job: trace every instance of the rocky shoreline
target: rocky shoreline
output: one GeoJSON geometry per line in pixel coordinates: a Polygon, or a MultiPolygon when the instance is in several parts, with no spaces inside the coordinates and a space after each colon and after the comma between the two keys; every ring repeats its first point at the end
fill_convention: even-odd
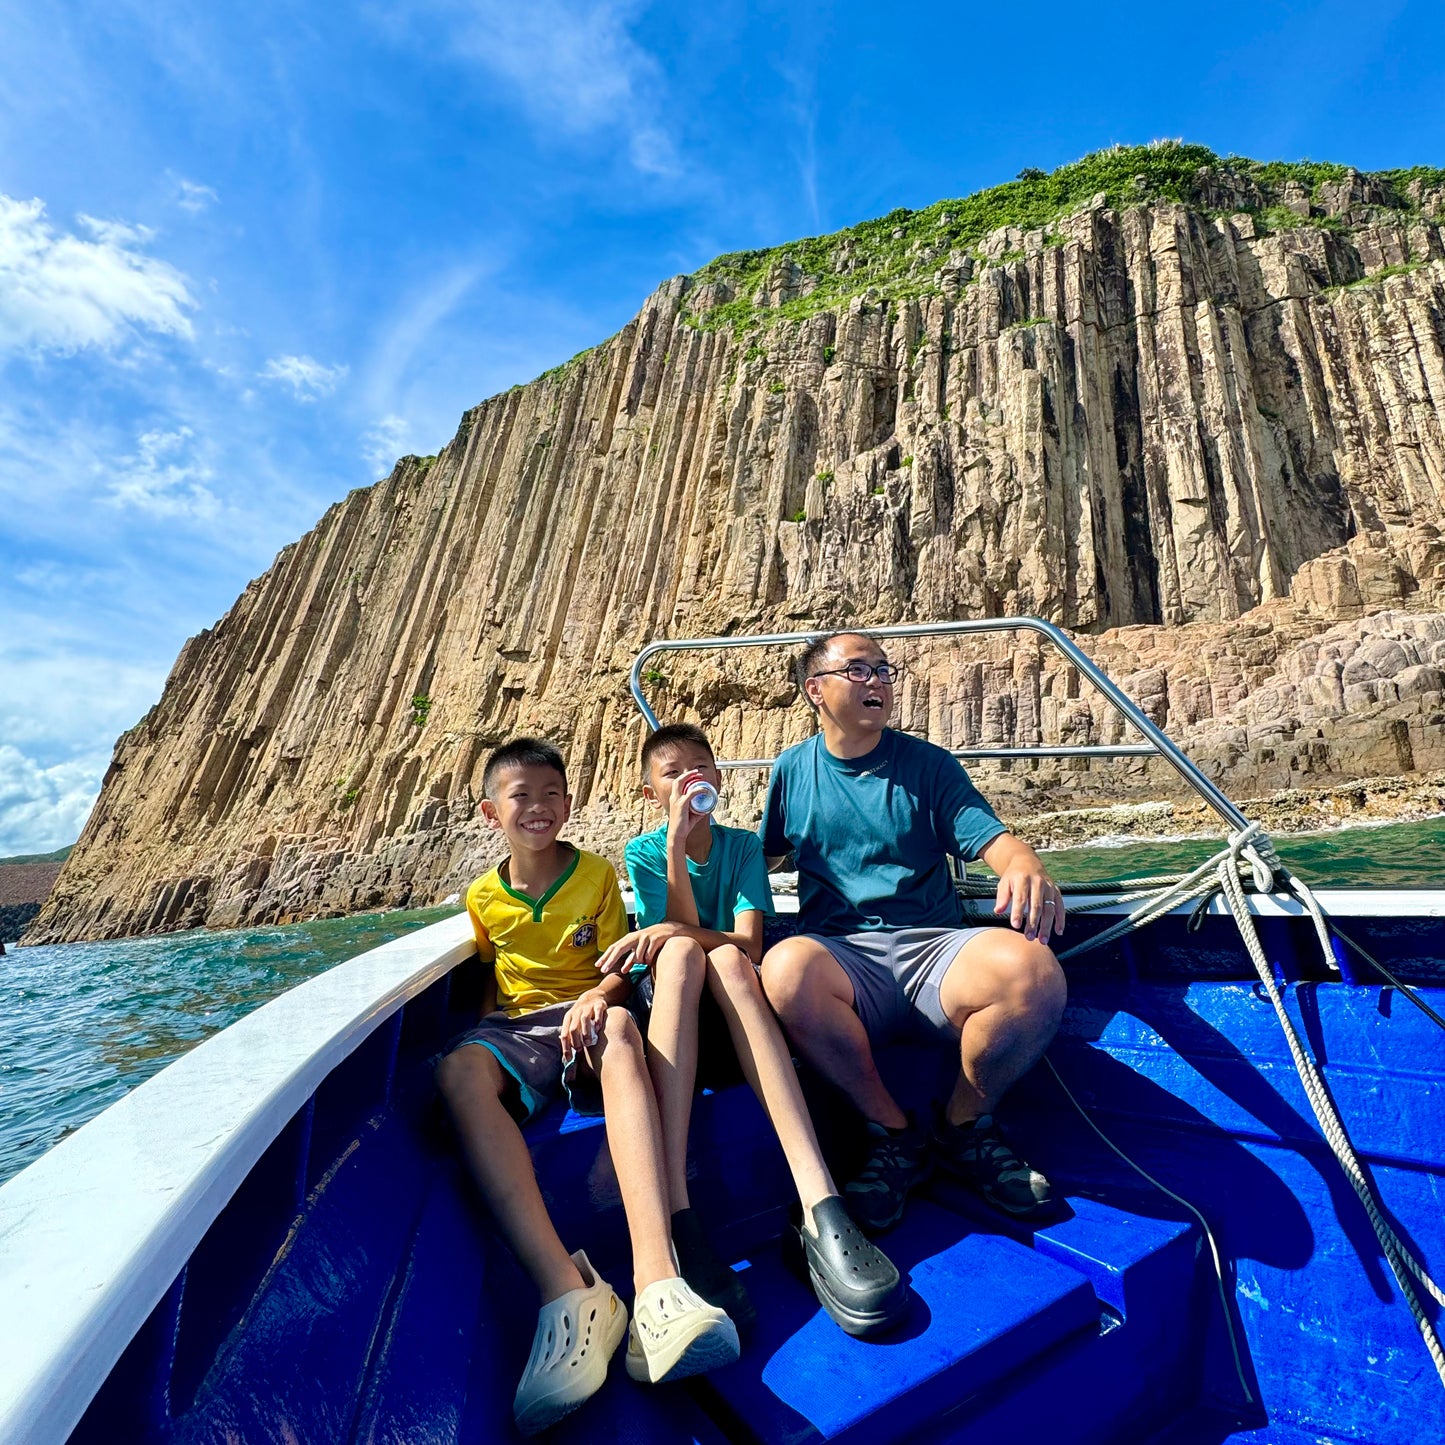
{"type": "MultiPolygon", "coordinates": [[[[1283,836],[1331,831],[1348,827],[1419,821],[1445,815],[1445,770],[1400,776],[1357,780],[1328,787],[1284,789],[1264,797],[1238,801],[1238,806],[1249,819],[1261,821],[1272,835],[1283,836]]],[[[1223,836],[1224,830],[1217,816],[1203,802],[1157,801],[1043,813],[1005,820],[1037,848],[1057,849],[1080,847],[1106,838],[1171,839],[1223,836]]]]}

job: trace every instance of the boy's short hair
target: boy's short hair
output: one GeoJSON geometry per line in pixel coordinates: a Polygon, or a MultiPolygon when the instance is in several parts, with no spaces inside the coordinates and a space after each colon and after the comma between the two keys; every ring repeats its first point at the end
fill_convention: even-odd
{"type": "Polygon", "coordinates": [[[701,727],[690,723],[675,723],[660,727],[650,733],[643,745],[641,757],[641,770],[645,779],[649,775],[651,763],[655,756],[665,749],[684,743],[689,743],[702,747],[715,759],[715,754],[709,739],[701,727]]]}
{"type": "Polygon", "coordinates": [[[561,775],[565,791],[567,783],[566,766],[561,752],[552,744],[535,738],[522,737],[513,739],[496,748],[487,759],[483,773],[482,790],[486,798],[495,800],[494,788],[499,774],[508,769],[530,766],[547,767],[561,775]]]}

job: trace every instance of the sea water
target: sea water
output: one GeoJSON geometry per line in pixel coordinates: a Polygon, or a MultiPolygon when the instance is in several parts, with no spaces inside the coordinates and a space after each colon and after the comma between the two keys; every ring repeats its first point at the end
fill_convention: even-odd
{"type": "MultiPolygon", "coordinates": [[[[189,1048],[288,988],[353,955],[456,911],[443,908],[219,932],[200,931],[117,941],[11,949],[0,962],[0,1182],[189,1048]]],[[[1311,884],[1328,886],[1445,887],[1445,818],[1422,822],[1363,827],[1276,839],[1276,848],[1286,865],[1311,884]]],[[[1123,839],[1046,854],[1046,863],[1058,881],[1074,885],[1187,870],[1211,856],[1219,841],[1201,838],[1169,841],[1123,839]]]]}

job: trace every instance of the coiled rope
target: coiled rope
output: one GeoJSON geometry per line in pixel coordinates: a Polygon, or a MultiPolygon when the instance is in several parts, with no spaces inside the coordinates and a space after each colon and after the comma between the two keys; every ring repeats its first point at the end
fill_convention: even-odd
{"type": "MultiPolygon", "coordinates": [[[[1306,1053],[1285,1005],[1260,939],[1243,885],[1248,876],[1258,892],[1274,891],[1276,877],[1296,895],[1310,916],[1327,967],[1335,971],[1328,921],[1312,890],[1283,866],[1260,822],[1231,834],[1225,848],[1187,874],[1125,881],[1123,894],[1075,907],[1076,913],[1138,900],[1138,906],[1118,923],[1058,955],[1061,962],[1107,944],[1142,927],[1191,900],[1222,894],[1283,1032],[1298,1075],[1324,1139],[1365,1210],[1441,1381],[1445,1386],[1445,1351],[1415,1289],[1417,1280],[1437,1304],[1445,1308],[1445,1295],[1384,1216],[1373,1186],[1355,1152],[1317,1066],[1306,1053]]],[[[1109,1147],[1149,1181],[1186,1206],[1205,1227],[1222,1291],[1224,1274],[1212,1235],[1200,1212],[1152,1178],[1102,1133],[1065,1087],[1071,1101],[1109,1147]]],[[[1237,1371],[1248,1395],[1228,1309],[1225,1314],[1237,1371]]],[[[968,896],[984,896],[994,891],[985,884],[965,883],[968,896]]],[[[1430,1008],[1401,985],[1411,1000],[1434,1016],[1430,1008]]]]}

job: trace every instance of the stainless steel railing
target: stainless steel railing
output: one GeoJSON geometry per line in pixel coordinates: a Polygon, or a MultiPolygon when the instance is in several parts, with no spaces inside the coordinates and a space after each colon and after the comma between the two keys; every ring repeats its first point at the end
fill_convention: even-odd
{"type": "MultiPolygon", "coordinates": [[[[1105,757],[1163,757],[1233,830],[1249,826],[1243,814],[1130,699],[1097,667],[1059,627],[1041,619],[1029,617],[988,619],[860,628],[877,640],[961,634],[1033,631],[1055,646],[1109,703],[1147,741],[1141,744],[1020,748],[971,748],[950,750],[959,759],[1105,757]]],[[[641,687],[646,661],[662,652],[798,645],[824,634],[816,631],[653,641],[637,655],[630,674],[630,691],[649,726],[655,730],[660,724],[641,687]]],[[[772,759],[719,760],[720,769],[771,768],[772,759]]]]}

